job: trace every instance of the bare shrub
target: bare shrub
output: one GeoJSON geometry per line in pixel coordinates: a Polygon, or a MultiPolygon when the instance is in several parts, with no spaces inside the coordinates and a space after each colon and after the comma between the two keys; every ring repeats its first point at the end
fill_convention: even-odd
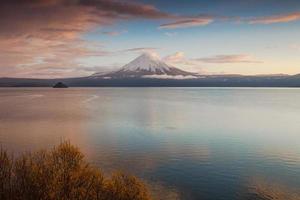
{"type": "Polygon", "coordinates": [[[3,200],[147,200],[151,199],[148,191],[144,184],[135,177],[126,175],[119,172],[114,174],[108,178],[104,178],[100,170],[92,167],[85,161],[82,153],[68,142],[64,142],[50,151],[41,151],[34,153],[28,153],[23,155],[16,159],[9,157],[6,151],[0,150],[0,199],[3,200]]]}
{"type": "Polygon", "coordinates": [[[120,172],[118,172],[113,174],[110,180],[107,180],[106,185],[106,191],[108,192],[107,199],[122,200],[133,200],[146,199],[150,199],[147,189],[144,184],[135,177],[133,176],[128,176],[120,172]]]}
{"type": "Polygon", "coordinates": [[[11,191],[12,170],[12,164],[13,166],[12,159],[12,158],[8,156],[7,152],[1,149],[0,150],[0,199],[9,199],[10,197],[11,191]]]}

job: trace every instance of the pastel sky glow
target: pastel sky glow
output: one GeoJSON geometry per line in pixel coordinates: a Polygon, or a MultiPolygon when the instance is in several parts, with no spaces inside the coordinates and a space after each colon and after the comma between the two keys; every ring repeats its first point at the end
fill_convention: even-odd
{"type": "Polygon", "coordinates": [[[143,52],[156,52],[166,62],[182,69],[207,74],[244,74],[248,75],[263,74],[300,74],[300,0],[286,0],[282,1],[272,0],[189,0],[182,1],[178,0],[25,0],[3,0],[0,4],[0,77],[24,77],[47,78],[85,76],[101,71],[106,71],[116,69],[129,62],[143,52]]]}

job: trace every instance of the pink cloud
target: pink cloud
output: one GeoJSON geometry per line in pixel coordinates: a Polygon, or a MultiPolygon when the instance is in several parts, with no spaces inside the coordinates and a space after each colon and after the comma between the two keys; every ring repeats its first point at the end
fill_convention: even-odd
{"type": "Polygon", "coordinates": [[[127,30],[123,30],[121,31],[103,31],[102,34],[110,36],[118,36],[128,32],[127,30]]]}
{"type": "Polygon", "coordinates": [[[199,26],[202,26],[207,25],[213,22],[215,18],[207,16],[202,16],[204,17],[190,18],[186,18],[180,19],[174,22],[168,23],[163,24],[159,26],[159,28],[164,29],[168,29],[183,28],[199,26]]]}
{"type": "Polygon", "coordinates": [[[123,50],[122,52],[152,52],[158,50],[158,48],[152,47],[140,47],[136,48],[132,48],[123,50]]]}
{"type": "Polygon", "coordinates": [[[195,60],[206,63],[218,63],[222,64],[231,63],[261,63],[261,61],[258,61],[254,59],[249,55],[243,54],[236,54],[232,55],[218,55],[210,57],[201,58],[195,59],[195,60]]]}
{"type": "Polygon", "coordinates": [[[133,2],[128,1],[110,0],[87,0],[85,1],[81,1],[81,5],[90,6],[96,7],[96,8],[100,10],[104,10],[108,12],[114,13],[118,15],[125,15],[137,17],[147,18],[151,18],[151,19],[155,18],[159,19],[173,17],[173,15],[161,11],[152,5],[133,2]]]}
{"type": "Polygon", "coordinates": [[[91,44],[82,40],[72,40],[72,42],[68,41],[57,41],[40,39],[36,38],[26,39],[15,38],[15,39],[0,40],[0,46],[2,47],[0,50],[0,55],[1,65],[0,76],[21,77],[42,77],[47,78],[70,77],[75,76],[90,75],[91,72],[83,70],[82,66],[78,60],[81,58],[93,56],[105,56],[110,55],[110,52],[105,51],[102,49],[92,48],[91,44]]]}
{"type": "Polygon", "coordinates": [[[300,20],[300,12],[296,12],[292,13],[278,15],[275,15],[263,17],[260,17],[254,18],[250,20],[249,21],[250,24],[268,24],[279,23],[283,23],[295,21],[300,20]]]}
{"type": "Polygon", "coordinates": [[[164,61],[171,63],[176,63],[181,62],[186,59],[185,56],[184,52],[176,52],[175,54],[169,55],[164,58],[164,61]]]}
{"type": "MultiPolygon", "coordinates": [[[[0,6],[0,59],[1,63],[0,70],[0,76],[24,76],[31,77],[37,74],[50,77],[65,76],[74,76],[83,73],[79,59],[94,56],[103,56],[108,54],[102,47],[91,49],[94,43],[81,40],[81,36],[85,33],[102,26],[110,25],[119,20],[139,18],[156,19],[167,18],[171,18],[172,15],[160,11],[152,5],[137,3],[130,1],[102,0],[87,0],[83,1],[65,0],[2,0],[0,6]]],[[[106,32],[103,34],[116,35],[121,34],[118,32],[106,32]]]]}
{"type": "Polygon", "coordinates": [[[175,66],[176,66],[187,71],[195,72],[198,73],[202,73],[203,71],[203,69],[200,62],[196,61],[195,59],[191,59],[186,57],[184,52],[176,52],[176,53],[169,55],[163,58],[164,61],[170,65],[175,66]]]}

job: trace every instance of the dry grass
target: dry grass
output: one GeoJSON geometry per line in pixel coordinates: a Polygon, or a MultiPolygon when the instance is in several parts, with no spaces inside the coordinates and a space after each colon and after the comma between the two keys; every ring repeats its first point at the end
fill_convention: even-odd
{"type": "Polygon", "coordinates": [[[31,154],[27,153],[16,159],[8,155],[7,151],[0,149],[0,199],[3,200],[88,200],[150,200],[151,198],[147,189],[143,183],[135,177],[126,175],[120,172],[114,174],[109,178],[105,178],[99,169],[94,168],[85,162],[83,154],[79,150],[68,142],[64,142],[50,151],[41,151],[31,154]]]}

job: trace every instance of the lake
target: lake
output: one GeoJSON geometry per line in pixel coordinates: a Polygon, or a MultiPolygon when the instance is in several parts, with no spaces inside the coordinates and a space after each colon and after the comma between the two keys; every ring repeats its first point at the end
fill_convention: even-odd
{"type": "Polygon", "coordinates": [[[100,167],[106,174],[119,169],[135,175],[147,182],[157,199],[170,199],[215,200],[228,199],[232,200],[253,199],[257,192],[264,193],[298,195],[300,184],[300,89],[260,88],[73,88],[63,89],[41,88],[1,88],[0,93],[0,145],[17,155],[23,152],[51,147],[67,140],[80,147],[90,162],[100,167]]]}

